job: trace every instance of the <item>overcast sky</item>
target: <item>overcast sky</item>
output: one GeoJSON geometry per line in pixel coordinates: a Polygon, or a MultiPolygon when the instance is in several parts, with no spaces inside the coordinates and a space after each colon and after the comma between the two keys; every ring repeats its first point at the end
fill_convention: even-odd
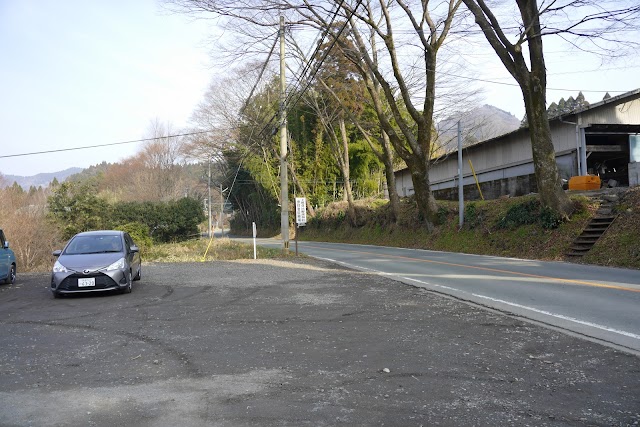
{"type": "MultiPolygon", "coordinates": [[[[215,30],[205,21],[192,21],[183,16],[168,14],[161,9],[156,0],[116,0],[92,1],[70,0],[0,0],[0,43],[2,50],[0,73],[0,156],[130,141],[145,137],[151,121],[157,118],[178,128],[185,126],[218,70],[206,41],[215,30]]],[[[640,88],[640,59],[636,56],[615,64],[601,64],[597,58],[586,56],[566,47],[547,43],[545,47],[549,77],[548,102],[575,95],[581,90],[591,103],[601,100],[607,90],[613,95],[640,88]]],[[[102,148],[5,158],[0,158],[0,174],[31,176],[38,173],[59,171],[71,167],[85,167],[105,161],[115,162],[132,155],[140,148],[140,142],[102,148]]],[[[495,82],[475,82],[485,89],[484,101],[522,118],[524,111],[521,94],[513,81],[491,52],[468,52],[468,58],[479,65],[475,77],[495,82]]]]}

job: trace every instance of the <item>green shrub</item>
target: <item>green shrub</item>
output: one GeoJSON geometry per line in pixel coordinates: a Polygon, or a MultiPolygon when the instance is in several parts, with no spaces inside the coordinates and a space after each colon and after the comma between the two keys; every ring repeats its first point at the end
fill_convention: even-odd
{"type": "Polygon", "coordinates": [[[554,212],[549,207],[542,207],[538,199],[532,199],[514,205],[510,207],[505,215],[496,223],[496,228],[501,229],[513,229],[523,225],[535,224],[538,223],[543,229],[553,229],[558,227],[562,222],[562,218],[554,212]]]}
{"type": "Polygon", "coordinates": [[[437,220],[438,224],[442,224],[446,223],[448,216],[449,212],[447,208],[445,206],[439,205],[441,206],[438,206],[437,216],[437,220]]]}
{"type": "Polygon", "coordinates": [[[465,208],[464,223],[469,229],[473,229],[481,225],[485,217],[485,213],[480,209],[479,209],[475,203],[471,202],[465,208]]]}
{"type": "Polygon", "coordinates": [[[153,245],[153,241],[150,235],[150,231],[148,226],[139,222],[130,222],[117,227],[116,229],[127,232],[133,239],[136,244],[143,252],[149,249],[153,245]]]}
{"type": "Polygon", "coordinates": [[[539,219],[541,224],[544,229],[554,229],[558,227],[562,222],[562,218],[548,207],[543,207],[540,211],[539,219]]]}
{"type": "Polygon", "coordinates": [[[520,225],[533,224],[537,222],[540,209],[540,204],[538,200],[529,200],[524,202],[516,204],[510,207],[504,217],[499,220],[496,225],[497,229],[511,229],[520,226],[520,225]]]}

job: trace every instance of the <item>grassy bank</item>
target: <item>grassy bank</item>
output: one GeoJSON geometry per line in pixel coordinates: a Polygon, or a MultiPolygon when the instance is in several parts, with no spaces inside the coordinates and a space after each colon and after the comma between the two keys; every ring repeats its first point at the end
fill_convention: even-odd
{"type": "MultiPolygon", "coordinates": [[[[439,223],[433,231],[429,232],[418,214],[414,201],[407,199],[403,201],[400,218],[394,222],[390,220],[388,204],[379,200],[359,201],[357,207],[357,225],[351,225],[346,216],[346,203],[335,203],[319,211],[318,215],[305,227],[300,236],[301,240],[329,241],[393,246],[542,260],[568,260],[565,256],[575,238],[580,234],[599,207],[599,202],[587,196],[571,196],[576,209],[570,221],[559,223],[539,206],[536,195],[487,201],[469,202],[465,204],[465,221],[463,227],[459,227],[458,202],[439,202],[439,223]]],[[[634,188],[622,194],[616,206],[617,219],[586,256],[578,262],[640,269],[640,188],[634,188]]]]}

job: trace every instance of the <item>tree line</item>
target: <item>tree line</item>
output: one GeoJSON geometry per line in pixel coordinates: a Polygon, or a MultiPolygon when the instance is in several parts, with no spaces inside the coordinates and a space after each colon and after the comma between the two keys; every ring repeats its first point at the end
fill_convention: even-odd
{"type": "Polygon", "coordinates": [[[177,12],[213,17],[235,35],[228,49],[229,62],[244,64],[230,78],[219,83],[208,95],[195,116],[200,129],[226,129],[214,138],[201,138],[198,142],[223,155],[229,164],[244,170],[254,181],[253,189],[236,190],[232,195],[249,217],[253,206],[261,200],[277,201],[277,134],[273,131],[280,106],[278,88],[273,79],[251,87],[263,74],[263,61],[255,59],[268,52],[281,14],[289,24],[286,34],[290,63],[289,72],[298,73],[287,94],[287,118],[291,134],[288,164],[294,194],[308,197],[311,216],[315,204],[322,204],[328,189],[318,183],[340,182],[342,195],[349,204],[349,220],[357,225],[351,185],[363,177],[384,176],[393,213],[397,211],[398,201],[392,172],[401,164],[409,169],[415,194],[415,201],[428,230],[439,220],[429,178],[432,161],[443,152],[436,126],[438,114],[449,107],[456,108],[475,96],[470,84],[462,88],[437,72],[446,68],[452,45],[461,51],[459,56],[485,43],[493,52],[521,89],[529,130],[540,203],[561,218],[569,219],[574,207],[563,190],[555,158],[547,112],[547,72],[543,40],[556,36],[565,39],[571,47],[612,58],[637,48],[637,25],[640,8],[634,1],[518,0],[512,3],[480,0],[412,1],[403,0],[377,1],[348,0],[292,3],[279,0],[253,0],[239,4],[231,1],[167,0],[166,5],[177,12]],[[292,33],[315,31],[323,36],[302,48],[292,33]]]}
{"type": "MultiPolygon", "coordinates": [[[[118,163],[109,164],[105,162],[92,166],[60,183],[55,179],[46,187],[32,187],[26,190],[16,183],[10,185],[0,174],[0,198],[3,204],[3,212],[0,223],[17,257],[19,271],[48,271],[51,267],[51,252],[62,247],[70,237],[79,232],[98,229],[117,229],[128,231],[143,251],[156,243],[173,242],[198,237],[205,218],[203,200],[207,187],[202,175],[204,166],[187,162],[183,151],[182,142],[177,138],[170,138],[166,128],[164,134],[149,140],[139,153],[118,163]]],[[[152,127],[157,131],[157,121],[152,127]]]]}

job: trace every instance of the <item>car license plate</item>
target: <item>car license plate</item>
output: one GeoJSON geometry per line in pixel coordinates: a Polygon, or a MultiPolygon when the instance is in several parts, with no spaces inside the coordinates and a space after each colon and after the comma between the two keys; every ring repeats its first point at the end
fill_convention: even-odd
{"type": "Polygon", "coordinates": [[[91,287],[95,286],[95,278],[79,278],[78,281],[78,287],[91,287]]]}

